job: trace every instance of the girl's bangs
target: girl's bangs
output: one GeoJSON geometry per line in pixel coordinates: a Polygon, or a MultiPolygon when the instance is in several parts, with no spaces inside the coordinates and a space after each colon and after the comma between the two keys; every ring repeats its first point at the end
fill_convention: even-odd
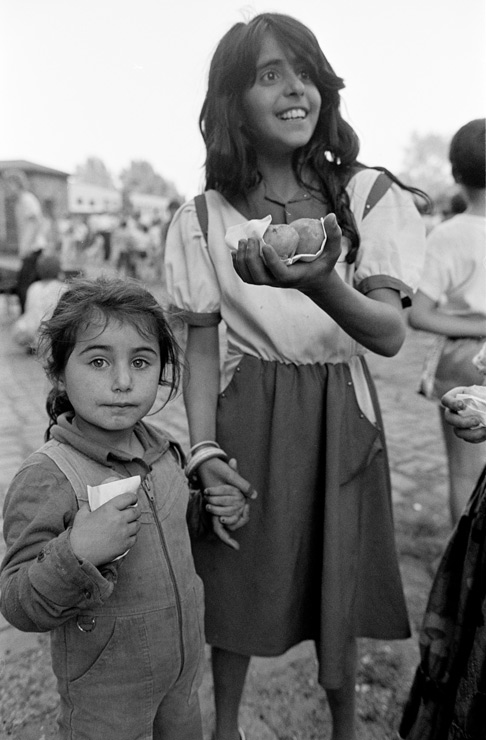
{"type": "Polygon", "coordinates": [[[247,83],[244,87],[249,87],[255,82],[257,62],[264,39],[267,34],[272,34],[281,47],[285,50],[289,49],[297,60],[304,61],[309,68],[311,76],[317,81],[323,70],[323,56],[317,42],[309,33],[308,29],[292,19],[286,18],[278,21],[274,18],[261,18],[253,28],[248,28],[249,32],[244,44],[244,53],[246,57],[246,64],[242,65],[243,69],[247,70],[251,69],[251,77],[247,77],[247,83]]]}

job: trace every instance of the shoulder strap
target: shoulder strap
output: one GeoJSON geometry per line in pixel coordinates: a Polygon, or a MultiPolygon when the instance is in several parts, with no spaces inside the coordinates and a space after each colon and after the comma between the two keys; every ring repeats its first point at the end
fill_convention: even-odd
{"type": "Polygon", "coordinates": [[[372,209],[386,193],[393,183],[392,179],[385,173],[381,172],[374,182],[369,192],[367,200],[364,207],[362,218],[363,219],[367,216],[372,209]]]}
{"type": "Polygon", "coordinates": [[[85,482],[78,471],[76,463],[79,459],[77,460],[78,453],[67,445],[60,443],[55,440],[51,440],[38,450],[49,457],[57,466],[66,477],[70,483],[75,493],[78,504],[81,502],[88,503],[87,487],[85,482]]]}
{"type": "Polygon", "coordinates": [[[196,212],[202,233],[207,243],[208,239],[208,210],[206,198],[204,193],[195,196],[194,200],[196,212]]]}

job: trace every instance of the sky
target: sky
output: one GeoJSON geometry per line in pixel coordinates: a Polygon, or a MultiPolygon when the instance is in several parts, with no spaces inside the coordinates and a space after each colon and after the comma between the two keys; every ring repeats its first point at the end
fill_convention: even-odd
{"type": "Polygon", "coordinates": [[[185,197],[192,197],[203,185],[204,148],[198,125],[211,56],[220,38],[234,23],[251,18],[255,13],[273,11],[290,14],[310,27],[337,74],[345,79],[346,87],[342,95],[342,112],[362,140],[360,159],[368,165],[382,165],[399,172],[413,132],[450,137],[465,122],[486,115],[486,7],[483,0],[256,0],[247,4],[238,0],[0,0],[0,159],[25,159],[71,173],[90,156],[100,157],[115,176],[133,160],[146,160],[185,197]]]}

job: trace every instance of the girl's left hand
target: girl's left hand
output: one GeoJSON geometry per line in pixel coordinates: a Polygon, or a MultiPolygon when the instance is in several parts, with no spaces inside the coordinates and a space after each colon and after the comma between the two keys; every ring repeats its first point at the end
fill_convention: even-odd
{"type": "Polygon", "coordinates": [[[298,261],[291,265],[286,265],[271,246],[264,244],[260,254],[260,241],[256,238],[251,238],[247,240],[240,240],[237,251],[232,254],[234,268],[242,280],[250,284],[299,289],[303,292],[321,291],[323,287],[323,282],[332,272],[341,253],[341,239],[342,233],[334,214],[328,214],[324,220],[327,236],[327,240],[322,255],[310,262],[298,261]]]}

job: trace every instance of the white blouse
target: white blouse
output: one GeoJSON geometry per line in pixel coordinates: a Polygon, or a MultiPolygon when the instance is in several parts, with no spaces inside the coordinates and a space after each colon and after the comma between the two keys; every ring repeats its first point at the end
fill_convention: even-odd
{"type": "MultiPolygon", "coordinates": [[[[230,249],[224,241],[227,229],[247,220],[215,190],[205,192],[209,212],[208,245],[202,235],[193,200],[183,205],[175,215],[168,234],[166,248],[166,268],[169,297],[173,306],[182,311],[188,324],[203,326],[215,325],[222,319],[226,325],[227,347],[222,370],[221,389],[225,388],[243,355],[248,354],[266,360],[300,365],[349,362],[352,369],[361,368],[358,357],[367,351],[348,335],[321,309],[310,299],[297,290],[250,285],[243,282],[233,268],[230,249]]],[[[365,294],[374,288],[387,287],[397,289],[403,296],[410,296],[417,287],[425,256],[425,227],[409,192],[393,185],[363,220],[363,212],[368,194],[379,172],[370,168],[357,172],[348,185],[351,208],[355,216],[361,239],[355,264],[348,264],[343,260],[350,243],[343,237],[342,253],[335,268],[343,280],[365,294]]]]}

